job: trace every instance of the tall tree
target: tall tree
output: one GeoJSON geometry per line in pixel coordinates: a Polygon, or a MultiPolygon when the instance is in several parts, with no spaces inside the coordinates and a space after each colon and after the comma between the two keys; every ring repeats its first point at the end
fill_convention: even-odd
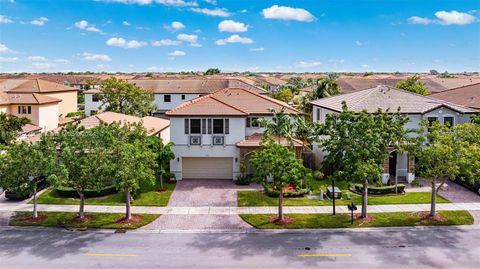
{"type": "Polygon", "coordinates": [[[308,119],[303,115],[297,115],[294,120],[293,133],[294,137],[302,141],[303,146],[304,150],[307,149],[311,149],[312,144],[319,139],[319,131],[322,125],[318,122],[313,122],[308,119]]]}
{"type": "Polygon", "coordinates": [[[59,132],[55,137],[56,143],[59,148],[58,154],[59,166],[59,171],[50,178],[55,185],[71,188],[77,192],[80,202],[78,218],[84,220],[85,191],[88,189],[96,189],[106,186],[109,175],[105,172],[110,170],[108,162],[110,159],[110,154],[109,149],[106,145],[108,144],[108,134],[102,126],[86,130],[82,127],[75,126],[70,124],[59,132]]]}
{"type": "Polygon", "coordinates": [[[100,91],[99,98],[102,103],[101,107],[105,107],[106,110],[130,115],[141,116],[146,116],[156,109],[155,105],[153,104],[154,98],[153,93],[127,81],[113,77],[104,81],[101,86],[100,91]]]}
{"type": "Polygon", "coordinates": [[[153,135],[150,139],[150,147],[156,155],[155,159],[157,164],[157,173],[156,173],[160,180],[160,188],[163,189],[163,177],[168,174],[169,161],[175,158],[175,156],[172,150],[174,144],[171,142],[165,144],[161,138],[153,135]]]}
{"type": "Polygon", "coordinates": [[[331,96],[338,95],[341,91],[340,87],[337,82],[337,78],[335,75],[331,75],[331,77],[323,78],[317,80],[316,83],[316,88],[312,93],[311,100],[313,100],[327,97],[331,96]]]}
{"type": "Polygon", "coordinates": [[[391,113],[379,111],[375,113],[369,113],[365,111],[357,113],[348,110],[346,103],[343,103],[343,109],[342,113],[328,114],[324,125],[320,132],[322,138],[319,145],[327,154],[323,162],[324,167],[327,167],[333,171],[333,178],[345,180],[346,179],[363,184],[362,215],[363,218],[367,217],[367,205],[368,187],[369,183],[377,184],[381,184],[380,176],[384,159],[388,158],[389,154],[387,148],[392,147],[396,149],[401,145],[395,141],[409,141],[407,132],[402,131],[408,121],[408,117],[399,113],[391,113]]]}
{"type": "Polygon", "coordinates": [[[293,121],[291,116],[285,113],[285,111],[283,108],[279,111],[275,111],[274,109],[269,109],[270,112],[274,114],[272,119],[258,119],[259,125],[265,128],[265,134],[270,135],[276,137],[278,143],[280,143],[283,136],[293,148],[293,133],[292,129],[293,121]]]}
{"type": "Polygon", "coordinates": [[[426,84],[421,81],[421,77],[419,75],[415,75],[413,76],[408,77],[403,81],[399,82],[394,86],[397,88],[401,89],[422,95],[427,95],[431,92],[427,89],[426,84]]]}
{"type": "Polygon", "coordinates": [[[301,160],[297,159],[294,152],[279,144],[274,142],[273,138],[267,136],[262,142],[262,148],[259,150],[254,152],[250,161],[255,168],[258,174],[262,179],[261,184],[265,184],[264,178],[268,177],[272,179],[272,188],[279,190],[278,213],[277,222],[284,222],[283,207],[283,203],[284,189],[287,185],[291,184],[295,186],[299,186],[302,179],[308,174],[308,170],[302,164],[301,160]]]}
{"type": "Polygon", "coordinates": [[[21,118],[1,112],[0,113],[0,147],[3,145],[8,145],[16,139],[18,133],[21,131],[23,126],[32,121],[27,118],[23,117],[21,118]]]}
{"type": "MultiPolygon", "coordinates": [[[[55,149],[54,144],[50,137],[42,136],[41,140],[37,143],[31,144],[24,142],[13,144],[2,154],[0,154],[0,187],[7,190],[23,195],[28,195],[35,191],[37,187],[37,181],[42,177],[49,177],[56,168],[55,149]]],[[[33,217],[37,219],[37,203],[35,194],[34,198],[33,217]]]]}

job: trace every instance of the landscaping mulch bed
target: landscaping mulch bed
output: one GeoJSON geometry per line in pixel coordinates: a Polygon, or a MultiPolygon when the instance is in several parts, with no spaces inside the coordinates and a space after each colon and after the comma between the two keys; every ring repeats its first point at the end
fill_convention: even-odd
{"type": "Polygon", "coordinates": [[[272,216],[270,220],[273,223],[277,225],[286,226],[293,223],[293,219],[289,217],[284,215],[283,220],[279,220],[278,217],[279,216],[272,216]]]}
{"type": "Polygon", "coordinates": [[[414,213],[419,217],[426,220],[441,221],[445,221],[445,217],[442,215],[437,213],[434,217],[430,216],[430,212],[428,211],[422,211],[414,213]]]}
{"type": "Polygon", "coordinates": [[[117,224],[127,225],[131,225],[141,223],[142,221],[142,217],[139,215],[135,215],[133,213],[130,220],[128,220],[124,217],[121,218],[116,221],[117,224]]]}
{"type": "Polygon", "coordinates": [[[48,216],[42,214],[38,214],[38,216],[39,217],[35,218],[32,216],[25,217],[20,220],[22,221],[29,224],[36,224],[42,222],[48,218],[48,216]]]}
{"type": "Polygon", "coordinates": [[[87,223],[91,221],[92,219],[92,215],[88,214],[84,214],[84,218],[82,219],[81,219],[78,214],[77,216],[72,219],[72,223],[79,224],[87,223]]]}

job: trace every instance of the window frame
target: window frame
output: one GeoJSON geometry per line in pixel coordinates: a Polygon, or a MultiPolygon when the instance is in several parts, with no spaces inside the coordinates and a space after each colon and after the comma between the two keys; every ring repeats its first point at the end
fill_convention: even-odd
{"type": "MultiPolygon", "coordinates": [[[[202,119],[196,118],[192,118],[190,119],[189,120],[189,134],[200,135],[202,134],[202,119]],[[192,123],[194,122],[198,121],[199,124],[198,128],[198,132],[194,132],[192,131],[193,125],[192,123]]],[[[197,128],[196,125],[195,128],[197,128]]]]}
{"type": "Polygon", "coordinates": [[[92,102],[99,102],[100,100],[99,95],[97,94],[92,94],[92,102]]]}
{"type": "Polygon", "coordinates": [[[172,97],[170,94],[166,94],[164,95],[163,96],[163,101],[166,103],[171,103],[172,97]]]}
{"type": "Polygon", "coordinates": [[[225,119],[214,119],[216,118],[212,119],[212,134],[216,135],[217,134],[225,134],[225,119]],[[215,126],[217,125],[215,124],[220,122],[221,124],[221,131],[215,130],[220,126],[215,126]]]}

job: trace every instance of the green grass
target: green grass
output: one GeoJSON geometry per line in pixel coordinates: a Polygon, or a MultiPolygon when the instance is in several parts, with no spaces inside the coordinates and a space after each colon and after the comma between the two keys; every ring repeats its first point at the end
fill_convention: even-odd
{"type": "MultiPolygon", "coordinates": [[[[369,196],[368,201],[368,205],[397,204],[417,204],[430,203],[431,195],[429,192],[411,192],[404,195],[392,196],[369,196]]],[[[238,191],[238,206],[242,207],[251,206],[278,206],[278,198],[268,196],[259,191],[238,191]]],[[[332,201],[326,199],[322,201],[309,199],[306,197],[292,198],[284,198],[284,206],[327,206],[332,205],[332,201]]],[[[352,202],[355,204],[361,204],[361,196],[354,193],[351,193],[352,200],[336,200],[336,205],[346,205],[352,202]]],[[[449,203],[449,201],[437,194],[437,203],[449,203]]],[[[344,193],[342,197],[346,197],[344,193]]]]}
{"type": "MultiPolygon", "coordinates": [[[[164,186],[167,190],[163,192],[159,192],[155,191],[155,188],[148,188],[146,186],[140,196],[132,202],[132,206],[166,206],[175,187],[175,183],[165,183],[164,186]]],[[[75,205],[79,204],[79,198],[66,198],[60,197],[56,194],[54,190],[48,189],[38,197],[38,204],[52,204],[75,205]]],[[[87,205],[125,205],[123,193],[115,193],[107,196],[92,198],[86,198],[85,203],[87,205]]]]}
{"type": "Polygon", "coordinates": [[[473,217],[466,211],[439,211],[438,214],[444,217],[442,220],[438,220],[424,219],[416,213],[408,212],[374,213],[368,214],[373,217],[373,221],[369,223],[364,222],[361,220],[355,220],[353,226],[350,222],[350,214],[338,214],[334,216],[327,214],[287,214],[293,221],[291,224],[285,225],[272,224],[271,220],[276,215],[262,214],[260,215],[246,214],[239,215],[242,219],[254,227],[260,229],[298,229],[321,228],[353,228],[376,227],[390,227],[413,226],[436,226],[459,225],[469,225],[473,224],[473,217]]]}
{"type": "Polygon", "coordinates": [[[141,222],[128,224],[124,223],[118,223],[117,221],[122,219],[126,215],[119,213],[86,213],[87,216],[91,216],[91,220],[84,223],[77,223],[72,220],[78,215],[72,212],[39,212],[39,217],[46,218],[41,221],[33,223],[27,219],[32,216],[32,212],[18,212],[10,219],[10,226],[30,226],[53,227],[82,228],[91,228],[114,229],[136,229],[150,223],[159,217],[161,215],[149,214],[134,214],[134,216],[140,216],[141,222]],[[65,226],[59,224],[64,222],[65,226]]]}

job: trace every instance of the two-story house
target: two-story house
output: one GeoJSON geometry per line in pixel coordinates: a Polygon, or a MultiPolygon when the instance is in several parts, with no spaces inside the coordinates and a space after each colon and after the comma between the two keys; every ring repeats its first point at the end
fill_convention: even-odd
{"type": "MultiPolygon", "coordinates": [[[[347,94],[339,95],[312,101],[312,118],[314,121],[325,122],[326,116],[333,113],[338,113],[342,111],[342,102],[345,101],[349,110],[356,112],[360,112],[364,110],[373,113],[380,109],[384,112],[388,110],[393,113],[399,108],[401,113],[407,115],[409,120],[406,126],[407,129],[416,129],[420,128],[419,124],[423,118],[431,122],[437,121],[452,126],[459,124],[470,122],[472,116],[479,112],[475,109],[426,96],[421,95],[387,86],[382,85],[376,87],[347,94]]],[[[382,176],[382,181],[384,184],[391,180],[405,181],[409,183],[414,180],[414,158],[407,153],[401,154],[392,150],[389,158],[384,161],[384,170],[382,176]]],[[[318,165],[327,153],[319,149],[318,145],[314,145],[314,150],[318,165]]]]}
{"type": "Polygon", "coordinates": [[[70,112],[77,111],[77,90],[73,88],[63,85],[39,79],[5,79],[0,81],[0,112],[6,113],[20,117],[26,117],[31,119],[31,123],[39,128],[43,131],[48,131],[57,128],[60,122],[64,122],[64,117],[70,112]]]}
{"type": "MultiPolygon", "coordinates": [[[[265,94],[264,90],[236,79],[132,79],[127,81],[149,91],[154,94],[154,104],[158,109],[152,112],[153,116],[163,117],[166,112],[184,103],[204,95],[209,94],[222,89],[233,87],[242,88],[265,94]]],[[[106,107],[100,100],[100,96],[101,92],[99,88],[94,88],[84,92],[85,96],[85,111],[86,115],[91,115],[99,112],[106,107]]]]}
{"type": "MultiPolygon", "coordinates": [[[[170,141],[175,144],[173,150],[176,158],[170,162],[170,171],[175,174],[177,180],[210,178],[215,179],[236,179],[241,172],[240,167],[243,162],[247,168],[246,174],[252,172],[249,163],[249,157],[251,152],[260,147],[260,143],[264,129],[259,126],[258,118],[272,119],[273,115],[268,109],[278,111],[282,109],[289,114],[296,114],[300,112],[285,103],[249,90],[237,88],[227,88],[195,99],[179,106],[166,113],[170,120],[170,141]]],[[[297,148],[301,148],[301,143],[295,143],[297,148]]],[[[281,139],[282,143],[286,143],[285,139],[281,139]]]]}

